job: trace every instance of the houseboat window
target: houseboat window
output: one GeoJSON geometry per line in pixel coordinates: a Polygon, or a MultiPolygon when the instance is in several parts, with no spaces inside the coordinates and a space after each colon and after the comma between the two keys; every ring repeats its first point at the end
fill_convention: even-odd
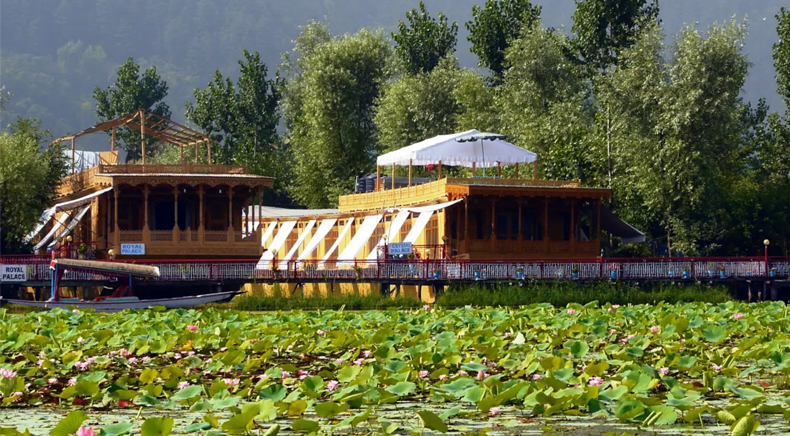
{"type": "Polygon", "coordinates": [[[503,240],[508,239],[508,222],[510,221],[507,214],[497,214],[496,221],[496,236],[498,240],[503,240]]]}
{"type": "Polygon", "coordinates": [[[476,239],[482,240],[483,239],[487,239],[484,230],[483,213],[480,211],[475,212],[476,232],[476,239]]]}

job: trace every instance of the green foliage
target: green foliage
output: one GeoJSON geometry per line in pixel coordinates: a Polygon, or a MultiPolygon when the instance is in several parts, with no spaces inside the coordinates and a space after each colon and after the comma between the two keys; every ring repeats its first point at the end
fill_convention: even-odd
{"type": "Polygon", "coordinates": [[[525,30],[530,28],[538,22],[541,11],[541,5],[533,6],[529,0],[487,0],[483,7],[475,5],[472,10],[473,20],[465,23],[469,33],[468,40],[472,43],[471,51],[477,55],[479,66],[488,68],[493,74],[495,79],[501,79],[508,65],[505,58],[505,52],[515,38],[520,37],[525,30]]]}
{"type": "Polygon", "coordinates": [[[574,14],[572,31],[576,34],[576,38],[573,42],[574,51],[582,58],[583,62],[593,68],[605,70],[612,66],[617,64],[620,52],[635,43],[642,31],[646,28],[652,27],[658,21],[659,9],[658,1],[654,0],[577,0],[574,14]]]}
{"type": "Polygon", "coordinates": [[[336,309],[345,308],[351,310],[385,309],[390,307],[415,308],[423,306],[419,300],[409,297],[402,297],[389,298],[376,293],[372,293],[368,295],[351,294],[307,297],[299,293],[286,296],[276,290],[272,296],[266,296],[246,295],[235,298],[232,303],[235,309],[248,311],[305,309],[309,310],[320,309],[336,309]]]}
{"type": "Polygon", "coordinates": [[[284,66],[287,82],[284,89],[283,117],[289,130],[289,142],[294,154],[294,181],[292,193],[301,203],[313,208],[329,207],[335,204],[338,196],[352,192],[355,177],[372,171],[375,153],[379,150],[373,118],[373,106],[388,75],[386,67],[391,55],[391,49],[382,32],[364,29],[353,35],[330,37],[326,26],[313,22],[304,29],[296,41],[294,53],[298,58],[294,60],[287,58],[284,66]]]}
{"type": "MultiPolygon", "coordinates": [[[[169,118],[171,114],[169,107],[163,100],[168,94],[168,85],[158,74],[155,66],[151,66],[140,75],[140,65],[134,62],[134,58],[129,58],[124,64],[119,67],[114,84],[104,90],[97,86],[94,90],[93,97],[96,104],[95,112],[101,122],[129,114],[140,109],[145,109],[164,118],[169,118]]],[[[140,131],[123,127],[118,129],[117,136],[120,141],[120,147],[127,151],[127,161],[134,161],[142,157],[140,131]]],[[[146,137],[146,144],[155,144],[152,138],[146,137]]],[[[147,147],[147,152],[154,153],[156,149],[147,147]]]]}
{"type": "Polygon", "coordinates": [[[28,245],[26,238],[27,233],[34,229],[43,210],[49,206],[54,197],[60,178],[66,174],[66,162],[61,153],[62,148],[58,145],[46,146],[51,133],[41,130],[39,121],[20,118],[5,131],[0,132],[0,252],[7,254],[22,252],[28,245]]]}
{"type": "Polygon", "coordinates": [[[458,26],[454,21],[450,26],[444,13],[438,12],[438,22],[427,12],[424,3],[420,1],[419,10],[413,9],[407,12],[406,17],[409,24],[399,21],[398,26],[398,32],[391,33],[396,45],[395,51],[403,65],[406,72],[410,74],[429,73],[438,65],[441,60],[452,54],[455,49],[458,26]]]}
{"type": "Polygon", "coordinates": [[[278,77],[271,79],[267,78],[267,67],[261,60],[259,52],[251,53],[244,49],[244,59],[238,61],[240,76],[236,84],[216,70],[214,79],[205,90],[195,89],[195,104],[186,103],[186,116],[215,141],[212,158],[214,163],[224,164],[247,165],[251,173],[275,177],[275,192],[284,200],[285,188],[290,181],[290,169],[288,152],[280,140],[277,130],[279,115],[277,111],[282,83],[278,77]]]}
{"type": "Polygon", "coordinates": [[[778,40],[773,46],[773,56],[779,94],[781,95],[790,110],[790,11],[782,7],[776,17],[778,22],[777,26],[778,40]]]}

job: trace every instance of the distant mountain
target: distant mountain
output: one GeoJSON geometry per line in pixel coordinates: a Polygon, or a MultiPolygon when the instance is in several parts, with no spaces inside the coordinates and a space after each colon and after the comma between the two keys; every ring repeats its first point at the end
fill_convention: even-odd
{"type": "MultiPolygon", "coordinates": [[[[232,2],[209,0],[37,0],[3,0],[0,9],[0,84],[14,94],[1,121],[4,126],[17,115],[39,118],[57,136],[90,126],[96,121],[91,94],[95,86],[106,87],[112,82],[116,69],[130,56],[146,66],[154,64],[170,86],[168,101],[176,119],[183,120],[184,102],[191,101],[194,88],[205,87],[217,69],[234,77],[243,49],[259,51],[273,74],[280,61],[280,54],[292,48],[292,40],[308,20],[327,20],[333,33],[354,32],[362,27],[381,27],[392,31],[408,10],[417,6],[418,0],[369,1],[365,0],[284,1],[266,0],[236,0],[232,2]]],[[[702,30],[712,22],[748,16],[751,29],[744,48],[753,64],[743,97],[753,101],[765,97],[774,110],[784,110],[776,93],[770,47],[777,40],[775,15],[786,0],[708,0],[704,1],[660,0],[661,17],[669,38],[685,23],[697,23],[702,30]]],[[[451,20],[459,22],[459,43],[457,55],[463,66],[474,67],[477,59],[470,52],[463,23],[470,19],[472,4],[482,4],[483,0],[424,0],[432,15],[442,10],[451,20]]],[[[543,24],[570,31],[575,4],[574,0],[543,1],[543,24]]],[[[80,145],[90,148],[104,141],[102,137],[86,140],[80,145]]]]}

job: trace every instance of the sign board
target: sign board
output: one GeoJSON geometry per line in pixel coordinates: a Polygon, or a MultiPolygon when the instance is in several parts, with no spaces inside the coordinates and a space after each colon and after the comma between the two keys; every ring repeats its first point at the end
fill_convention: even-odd
{"type": "Polygon", "coordinates": [[[27,281],[27,275],[28,265],[0,265],[0,282],[23,282],[27,281]]]}
{"type": "Polygon", "coordinates": [[[137,243],[138,244],[121,244],[121,255],[145,255],[145,244],[141,244],[137,243]]]}
{"type": "Polygon", "coordinates": [[[388,255],[407,255],[412,253],[412,243],[393,243],[388,245],[388,255]]]}

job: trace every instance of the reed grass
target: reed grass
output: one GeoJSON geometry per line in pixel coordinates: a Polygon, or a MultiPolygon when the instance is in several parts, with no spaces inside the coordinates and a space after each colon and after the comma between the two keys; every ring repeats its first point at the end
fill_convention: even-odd
{"type": "Polygon", "coordinates": [[[539,303],[549,303],[555,306],[565,306],[570,303],[586,304],[595,301],[613,304],[656,304],[662,301],[666,303],[695,302],[720,303],[733,300],[730,290],[723,286],[714,286],[698,283],[686,285],[679,285],[662,282],[657,282],[638,285],[619,282],[588,283],[566,281],[553,283],[539,282],[526,282],[519,284],[490,286],[470,285],[451,289],[438,296],[436,305],[449,308],[468,306],[521,306],[539,303]]]}
{"type": "Polygon", "coordinates": [[[356,293],[322,296],[306,296],[300,293],[287,296],[281,292],[279,288],[275,288],[273,294],[265,296],[253,295],[244,295],[236,297],[231,303],[234,309],[248,311],[295,310],[295,309],[312,310],[320,309],[324,310],[345,308],[351,310],[364,310],[385,309],[393,307],[400,308],[416,308],[424,305],[421,301],[412,297],[400,296],[392,298],[374,292],[367,295],[356,293]]]}

